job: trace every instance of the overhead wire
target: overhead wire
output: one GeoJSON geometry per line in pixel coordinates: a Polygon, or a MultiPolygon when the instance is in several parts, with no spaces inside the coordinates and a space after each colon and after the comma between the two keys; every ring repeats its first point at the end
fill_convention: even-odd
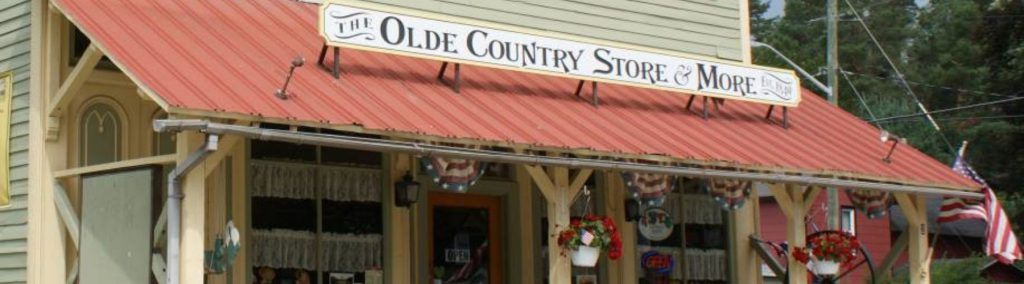
{"type": "MultiPolygon", "coordinates": [[[[877,119],[870,107],[867,104],[865,98],[864,98],[845,72],[840,67],[840,74],[843,74],[844,79],[851,88],[858,99],[862,106],[866,111],[869,115],[872,121],[877,119]]],[[[878,123],[873,123],[882,130],[885,130],[883,126],[878,123]]]]}
{"type": "MultiPolygon", "coordinates": [[[[1004,97],[1007,98],[1015,96],[1009,95],[989,92],[967,89],[931,84],[907,80],[908,83],[914,85],[931,88],[947,90],[970,94],[984,95],[996,97],[1004,97]]],[[[886,77],[849,71],[842,71],[842,72],[871,79],[881,80],[888,81],[895,81],[895,79],[886,77]]]]}
{"type": "Polygon", "coordinates": [[[910,118],[922,116],[927,115],[943,113],[957,111],[961,110],[995,105],[1008,103],[1018,101],[1024,100],[1024,97],[1016,97],[1007,99],[974,104],[938,110],[927,113],[921,113],[888,117],[877,119],[872,120],[871,122],[880,122],[893,120],[910,118]]]}
{"type": "Polygon", "coordinates": [[[857,9],[851,4],[849,0],[844,0],[845,3],[875,45],[879,50],[883,57],[894,71],[907,92],[914,100],[925,116],[939,134],[945,144],[951,153],[955,153],[956,151],[949,140],[944,133],[941,132],[941,128],[921,102],[905,79],[903,74],[894,63],[886,51],[879,42],[874,34],[860,15],[857,9]]]}
{"type": "MultiPolygon", "coordinates": [[[[938,118],[935,120],[944,121],[951,121],[974,120],[1002,119],[1009,119],[1024,118],[1024,115],[1016,114],[1018,115],[1010,115],[988,116],[978,116],[956,117],[942,118],[938,118]]],[[[889,123],[904,122],[910,122],[915,120],[901,119],[896,119],[888,121],[889,123]]]]}

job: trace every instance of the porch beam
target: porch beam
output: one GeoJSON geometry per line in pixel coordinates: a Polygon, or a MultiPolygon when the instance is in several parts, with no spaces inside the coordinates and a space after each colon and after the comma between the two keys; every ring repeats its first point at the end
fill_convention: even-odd
{"type": "Polygon", "coordinates": [[[168,155],[155,156],[133,159],[95,165],[67,169],[54,172],[54,177],[59,179],[106,171],[134,167],[149,165],[162,165],[175,163],[177,158],[175,154],[166,154],[168,155]]]}
{"type": "Polygon", "coordinates": [[[80,222],[75,210],[63,186],[61,186],[58,182],[54,182],[53,192],[54,194],[54,201],[59,215],[74,245],[76,256],[78,250],[80,247],[80,222]]]}
{"type": "Polygon", "coordinates": [[[897,239],[891,246],[890,250],[879,267],[876,273],[880,273],[882,279],[889,279],[891,276],[891,270],[896,260],[901,256],[908,246],[909,235],[908,230],[903,230],[897,239]]]}
{"type": "Polygon", "coordinates": [[[555,200],[555,193],[556,189],[554,184],[545,172],[541,166],[529,165],[524,165],[522,166],[530,176],[533,181],[538,187],[542,194],[545,200],[555,200]]]}
{"type": "Polygon", "coordinates": [[[910,195],[901,193],[893,194],[905,217],[908,221],[908,224],[913,223],[920,223],[921,221],[917,215],[918,210],[917,206],[910,195]]]}
{"type": "Polygon", "coordinates": [[[894,194],[902,211],[906,217],[908,224],[904,234],[908,234],[908,244],[909,276],[911,284],[930,283],[930,258],[929,254],[927,213],[925,204],[927,200],[922,195],[894,194]]]}
{"type": "MultiPolygon", "coordinates": [[[[806,226],[805,222],[806,214],[804,202],[804,198],[796,198],[791,200],[790,214],[787,216],[786,231],[787,240],[791,248],[802,247],[806,247],[806,226]]],[[[807,268],[799,263],[791,253],[787,255],[789,265],[788,268],[788,284],[807,284],[807,268]]],[[[787,184],[784,190],[787,194],[782,196],[802,196],[800,186],[787,184]]],[[[776,196],[777,200],[786,199],[776,196]]]]}
{"type": "MultiPolygon", "coordinates": [[[[790,194],[790,192],[784,184],[768,184],[769,188],[772,194],[784,216],[788,217],[792,215],[792,210],[791,210],[794,206],[794,200],[790,194]]],[[[805,210],[802,206],[801,210],[805,210]]],[[[804,201],[801,199],[801,203],[804,201]]]]}
{"type": "Polygon", "coordinates": [[[204,165],[204,176],[209,177],[226,158],[235,153],[234,149],[239,145],[242,140],[242,138],[238,136],[228,136],[220,138],[218,151],[212,153],[203,161],[204,165]]]}
{"type": "Polygon", "coordinates": [[[69,103],[72,96],[79,91],[94,71],[98,63],[103,56],[102,52],[94,43],[90,43],[81,57],[78,62],[61,85],[57,92],[51,100],[47,108],[47,114],[51,117],[60,117],[65,106],[69,103]]]}
{"type": "Polygon", "coordinates": [[[813,206],[815,201],[817,197],[823,189],[822,187],[814,186],[810,186],[808,191],[807,189],[803,194],[804,206],[804,212],[809,212],[813,206]]]}
{"type": "Polygon", "coordinates": [[[594,171],[593,169],[581,169],[576,175],[573,179],[572,183],[568,186],[569,192],[568,196],[575,197],[585,185],[587,181],[590,177],[594,171]]]}
{"type": "Polygon", "coordinates": [[[515,164],[538,165],[573,168],[589,168],[598,170],[644,172],[646,173],[696,177],[728,179],[777,183],[785,183],[831,187],[871,189],[885,191],[960,197],[980,200],[984,198],[983,194],[972,191],[953,189],[944,189],[936,186],[904,185],[878,181],[865,181],[844,179],[833,177],[799,176],[781,173],[767,172],[746,172],[673,165],[656,165],[587,158],[557,157],[547,157],[486,150],[471,150],[462,148],[411,142],[321,134],[297,133],[286,131],[245,126],[239,126],[200,120],[186,120],[170,119],[154,121],[156,131],[201,131],[212,134],[239,135],[253,139],[268,140],[373,151],[396,152],[427,156],[438,156],[476,160],[484,162],[495,162],[515,164]]]}

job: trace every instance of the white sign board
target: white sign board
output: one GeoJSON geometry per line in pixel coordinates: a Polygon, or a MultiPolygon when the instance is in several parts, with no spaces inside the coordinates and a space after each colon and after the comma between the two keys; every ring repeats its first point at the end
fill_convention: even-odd
{"type": "Polygon", "coordinates": [[[328,45],[386,52],[410,56],[566,77],[583,80],[620,84],[792,107],[797,106],[800,100],[800,82],[792,71],[705,59],[686,58],[667,51],[663,52],[642,51],[637,48],[622,48],[613,43],[596,44],[587,39],[538,31],[533,32],[512,27],[500,27],[496,24],[372,3],[349,0],[330,0],[321,5],[319,28],[328,45]]]}

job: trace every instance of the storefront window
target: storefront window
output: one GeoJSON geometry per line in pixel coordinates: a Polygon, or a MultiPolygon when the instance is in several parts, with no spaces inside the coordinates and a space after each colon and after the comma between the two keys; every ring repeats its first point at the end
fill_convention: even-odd
{"type": "Polygon", "coordinates": [[[254,279],[271,283],[358,283],[370,276],[381,275],[383,266],[382,171],[379,164],[381,153],[339,149],[279,142],[253,141],[250,185],[253,246],[252,270],[254,279]],[[375,168],[366,163],[378,163],[375,168]]]}
{"type": "Polygon", "coordinates": [[[660,206],[648,204],[641,206],[642,218],[637,223],[637,251],[639,283],[724,283],[728,282],[727,225],[727,212],[707,194],[703,188],[707,184],[699,179],[684,179],[680,178],[676,187],[666,198],[660,206]]]}

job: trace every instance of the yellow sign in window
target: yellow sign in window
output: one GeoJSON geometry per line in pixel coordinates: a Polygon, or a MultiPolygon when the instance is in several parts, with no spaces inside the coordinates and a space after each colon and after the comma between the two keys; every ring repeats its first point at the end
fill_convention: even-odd
{"type": "Polygon", "coordinates": [[[10,167],[9,163],[10,153],[9,149],[11,108],[13,88],[13,72],[2,72],[0,75],[0,207],[8,206],[10,203],[9,170],[10,167]]]}

